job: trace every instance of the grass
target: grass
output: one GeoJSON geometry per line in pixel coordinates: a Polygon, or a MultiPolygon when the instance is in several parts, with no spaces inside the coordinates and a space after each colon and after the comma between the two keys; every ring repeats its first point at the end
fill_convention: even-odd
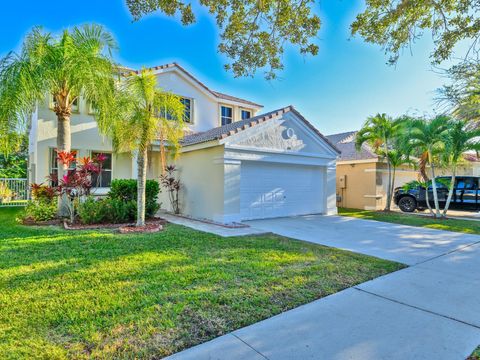
{"type": "Polygon", "coordinates": [[[104,359],[135,358],[159,358],[359,283],[402,268],[401,264],[272,235],[223,238],[169,223],[162,233],[143,235],[122,235],[107,231],[67,231],[54,227],[26,227],[15,224],[14,219],[19,209],[0,209],[0,359],[35,358],[61,359],[68,358],[100,358],[104,359]]]}
{"type": "Polygon", "coordinates": [[[339,215],[354,217],[369,220],[373,220],[394,223],[407,225],[428,228],[473,234],[480,234],[480,221],[453,219],[435,219],[425,216],[412,215],[394,212],[387,212],[364,210],[355,209],[339,208],[339,215]]]}

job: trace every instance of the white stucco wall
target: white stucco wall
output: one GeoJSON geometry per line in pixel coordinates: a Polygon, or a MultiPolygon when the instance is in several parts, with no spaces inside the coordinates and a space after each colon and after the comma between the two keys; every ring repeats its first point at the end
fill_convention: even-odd
{"type": "MultiPolygon", "coordinates": [[[[223,146],[218,146],[197,151],[183,152],[176,161],[172,161],[177,167],[178,171],[177,174],[181,182],[182,186],[180,193],[181,211],[184,214],[198,218],[217,219],[219,215],[223,213],[224,169],[222,164],[216,160],[223,157],[223,146]]],[[[171,207],[168,198],[168,193],[163,189],[159,199],[162,203],[162,208],[170,211],[171,207]]]]}
{"type": "Polygon", "coordinates": [[[193,99],[193,120],[189,126],[191,131],[196,132],[205,131],[215,127],[221,126],[220,113],[220,105],[226,105],[232,107],[234,114],[234,121],[241,120],[241,110],[243,109],[251,111],[253,116],[257,113],[254,107],[216,98],[198,84],[193,80],[186,76],[182,72],[169,69],[157,73],[158,84],[163,90],[171,92],[179,96],[193,99]]]}

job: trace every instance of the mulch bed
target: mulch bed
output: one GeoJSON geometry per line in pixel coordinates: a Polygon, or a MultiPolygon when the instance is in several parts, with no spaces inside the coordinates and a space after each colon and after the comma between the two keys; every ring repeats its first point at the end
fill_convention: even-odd
{"type": "Polygon", "coordinates": [[[23,219],[22,222],[23,225],[32,226],[42,226],[57,225],[61,225],[62,223],[62,221],[58,219],[45,221],[35,221],[31,219],[23,219]]]}
{"type": "MultiPolygon", "coordinates": [[[[128,229],[135,228],[135,223],[111,224],[112,223],[102,224],[94,224],[88,225],[76,223],[75,224],[71,224],[64,220],[63,224],[64,228],[68,230],[83,230],[106,229],[119,229],[121,233],[130,233],[135,231],[128,231],[123,232],[122,228],[128,229]]],[[[167,221],[161,218],[151,218],[151,219],[146,220],[145,230],[141,231],[142,228],[138,228],[138,232],[155,232],[161,230],[167,221]],[[152,231],[150,230],[155,228],[158,230],[152,231]]]]}
{"type": "Polygon", "coordinates": [[[163,226],[161,224],[157,223],[148,223],[143,226],[139,227],[132,225],[124,226],[119,228],[119,232],[123,234],[138,233],[152,233],[157,232],[161,230],[163,230],[163,226]]]}

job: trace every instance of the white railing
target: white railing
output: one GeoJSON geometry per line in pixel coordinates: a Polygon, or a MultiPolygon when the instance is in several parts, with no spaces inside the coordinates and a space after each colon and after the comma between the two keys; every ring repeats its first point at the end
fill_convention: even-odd
{"type": "Polygon", "coordinates": [[[13,206],[25,206],[29,198],[28,179],[8,178],[0,178],[0,207],[13,206]]]}

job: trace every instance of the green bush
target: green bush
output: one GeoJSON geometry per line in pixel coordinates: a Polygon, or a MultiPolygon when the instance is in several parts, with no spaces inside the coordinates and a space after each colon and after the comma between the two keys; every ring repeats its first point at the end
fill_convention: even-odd
{"type": "MultiPolygon", "coordinates": [[[[108,195],[109,198],[124,201],[137,201],[137,180],[133,179],[117,179],[112,181],[110,191],[108,195]]],[[[146,217],[153,217],[160,207],[158,203],[158,196],[160,192],[160,187],[158,182],[154,180],[146,180],[146,217]]]]}
{"type": "Polygon", "coordinates": [[[21,217],[22,220],[31,220],[36,222],[54,220],[57,216],[57,205],[56,201],[30,201],[25,208],[22,216],[21,217]]]}
{"type": "Polygon", "coordinates": [[[105,198],[107,199],[96,199],[92,197],[88,198],[78,206],[78,213],[81,223],[86,224],[117,223],[124,223],[133,222],[136,217],[136,204],[134,200],[124,201],[117,199],[105,198]]]}

